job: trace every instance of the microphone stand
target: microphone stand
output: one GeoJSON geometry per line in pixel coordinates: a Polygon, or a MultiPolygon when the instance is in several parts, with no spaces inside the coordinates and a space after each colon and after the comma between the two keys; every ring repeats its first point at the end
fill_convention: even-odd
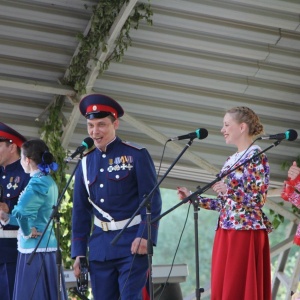
{"type": "MultiPolygon", "coordinates": [[[[52,207],[52,213],[40,238],[35,248],[27,261],[27,264],[30,265],[42,240],[52,220],[55,222],[56,226],[56,234],[57,244],[56,257],[57,273],[57,277],[58,283],[57,281],[58,287],[57,296],[57,300],[61,300],[62,280],[61,275],[62,277],[62,257],[60,247],[60,219],[59,221],[60,215],[58,209],[60,205],[66,191],[69,186],[82,158],[83,153],[84,152],[80,153],[80,158],[77,163],[67,183],[57,201],[57,204],[52,207]]],[[[65,162],[69,162],[68,158],[65,162]]]]}
{"type": "Polygon", "coordinates": [[[85,300],[89,300],[86,296],[80,293],[76,287],[72,287],[68,289],[70,290],[69,291],[73,294],[74,294],[80,299],[85,300]]]}
{"type": "Polygon", "coordinates": [[[198,241],[198,211],[199,203],[198,196],[199,196],[206,191],[217,182],[234,171],[260,155],[263,153],[276,146],[279,145],[282,140],[277,140],[276,142],[264,150],[253,156],[241,164],[230,170],[226,173],[220,176],[216,174],[217,178],[203,188],[198,188],[198,190],[190,195],[168,210],[159,216],[153,219],[151,222],[152,223],[156,222],[169,213],[178,207],[187,202],[193,203],[194,207],[194,217],[195,237],[195,248],[196,270],[196,300],[202,299],[200,294],[204,292],[204,288],[199,288],[200,284],[199,283],[199,264],[198,241]]]}
{"type": "Polygon", "coordinates": [[[204,288],[200,288],[200,280],[199,273],[200,275],[199,251],[199,247],[198,228],[198,211],[200,210],[197,199],[193,201],[194,213],[194,228],[195,252],[195,256],[196,276],[196,287],[195,291],[196,299],[200,299],[201,297],[201,293],[205,292],[204,291],[204,288]]]}
{"type": "Polygon", "coordinates": [[[147,226],[148,235],[147,244],[148,265],[149,267],[149,296],[150,300],[154,300],[153,290],[152,273],[152,264],[153,248],[153,244],[151,238],[151,222],[151,208],[151,201],[149,201],[150,198],[158,187],[159,187],[161,183],[174,166],[185,152],[192,144],[194,138],[190,138],[189,142],[188,142],[184,148],[172,164],[168,169],[161,179],[154,187],[149,194],[144,196],[144,199],[138,208],[131,217],[123,228],[115,237],[111,242],[113,246],[120,238],[124,231],[128,226],[141,209],[146,206],[147,226]]]}

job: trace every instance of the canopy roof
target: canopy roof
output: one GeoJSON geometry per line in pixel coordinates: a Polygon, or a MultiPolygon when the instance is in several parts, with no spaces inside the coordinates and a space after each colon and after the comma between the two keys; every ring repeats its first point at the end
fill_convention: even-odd
{"type": "MultiPolygon", "coordinates": [[[[199,128],[208,129],[208,138],[201,140],[195,140],[162,183],[163,187],[174,188],[178,185],[186,184],[192,189],[212,181],[228,155],[236,150],[225,143],[220,131],[225,110],[234,106],[248,106],[258,113],[265,128],[265,134],[282,133],[291,128],[300,131],[300,113],[300,28],[299,24],[300,2],[293,0],[282,1],[230,0],[221,1],[207,0],[152,0],[153,26],[142,24],[139,29],[130,31],[133,42],[121,63],[111,63],[109,70],[98,78],[97,64],[91,65],[91,71],[87,78],[87,91],[106,94],[118,100],[126,111],[117,134],[123,139],[146,146],[158,167],[162,157],[164,144],[168,138],[192,132],[199,128]]],[[[71,60],[76,53],[79,43],[75,35],[89,31],[92,6],[98,1],[66,0],[2,0],[0,6],[0,120],[16,129],[28,138],[38,137],[40,127],[49,106],[56,97],[66,97],[63,112],[66,121],[62,145],[72,152],[87,136],[86,121],[80,114],[78,108],[78,96],[72,88],[61,84],[71,60]]],[[[300,142],[298,138],[295,142],[283,141],[280,145],[269,150],[267,154],[271,165],[271,188],[280,188],[287,172],[281,169],[282,163],[296,158],[300,153],[299,148],[300,142]]],[[[187,140],[167,143],[160,172],[162,176],[186,144],[187,140]]],[[[137,1],[131,0],[112,28],[108,43],[112,44],[124,21],[137,1]]],[[[275,141],[265,140],[257,142],[264,150],[275,141]]],[[[100,53],[98,57],[107,57],[106,53],[100,53]]]]}

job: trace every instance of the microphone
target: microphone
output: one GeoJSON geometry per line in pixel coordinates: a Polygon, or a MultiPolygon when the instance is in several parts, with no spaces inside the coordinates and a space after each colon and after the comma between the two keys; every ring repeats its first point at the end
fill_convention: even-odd
{"type": "Polygon", "coordinates": [[[86,137],[88,138],[85,138],[81,145],[81,146],[78,147],[73,154],[66,159],[66,162],[68,162],[72,160],[74,158],[79,154],[81,154],[87,149],[91,148],[94,144],[94,142],[92,138],[90,137],[86,137]]]}
{"type": "Polygon", "coordinates": [[[290,129],[285,132],[286,133],[281,133],[273,135],[259,137],[258,140],[271,139],[282,140],[286,139],[284,140],[292,141],[296,140],[298,136],[297,132],[293,129],[290,129]]]}
{"type": "Polygon", "coordinates": [[[167,141],[181,140],[186,139],[193,139],[197,138],[200,139],[204,139],[208,136],[208,132],[207,130],[203,128],[200,128],[195,131],[187,134],[185,135],[178,136],[173,138],[171,138],[167,141]]]}

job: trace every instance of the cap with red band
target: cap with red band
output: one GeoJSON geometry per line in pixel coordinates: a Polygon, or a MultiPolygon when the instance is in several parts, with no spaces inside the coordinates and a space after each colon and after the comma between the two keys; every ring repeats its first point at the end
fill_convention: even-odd
{"type": "Polygon", "coordinates": [[[0,143],[2,139],[3,140],[8,140],[15,144],[19,147],[21,148],[22,144],[26,141],[26,138],[13,129],[7,125],[1,122],[0,123],[0,143]]]}
{"type": "Polygon", "coordinates": [[[87,118],[88,119],[99,118],[103,118],[111,114],[116,118],[123,116],[124,112],[122,107],[120,106],[118,102],[111,98],[107,96],[100,94],[92,94],[83,98],[80,102],[79,107],[81,114],[87,118]]]}

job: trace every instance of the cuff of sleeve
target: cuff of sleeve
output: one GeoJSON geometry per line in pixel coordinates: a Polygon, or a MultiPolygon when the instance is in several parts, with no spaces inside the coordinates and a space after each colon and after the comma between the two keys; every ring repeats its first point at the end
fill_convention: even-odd
{"type": "Polygon", "coordinates": [[[6,221],[2,220],[0,221],[2,226],[4,226],[8,224],[9,224],[10,219],[9,217],[6,221]]]}
{"type": "Polygon", "coordinates": [[[28,240],[29,239],[32,237],[32,233],[29,233],[31,234],[27,236],[23,235],[24,239],[28,240]]]}
{"type": "Polygon", "coordinates": [[[228,196],[228,188],[225,193],[221,192],[220,191],[220,195],[224,197],[228,196]]]}

